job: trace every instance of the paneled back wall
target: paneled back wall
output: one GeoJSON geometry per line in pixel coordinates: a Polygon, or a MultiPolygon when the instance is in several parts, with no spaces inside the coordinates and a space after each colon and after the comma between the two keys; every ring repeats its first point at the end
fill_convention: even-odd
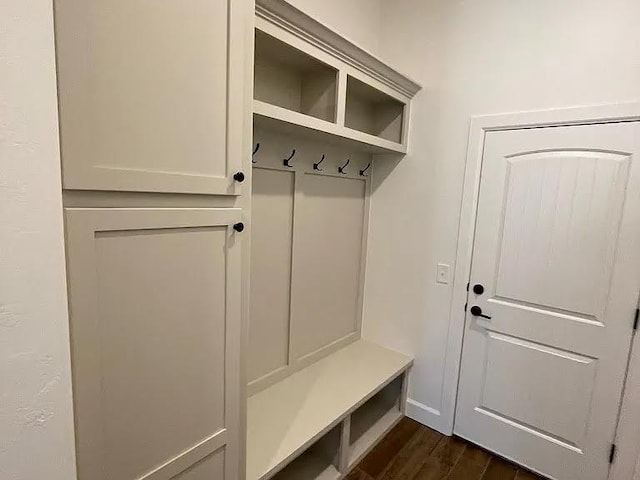
{"type": "Polygon", "coordinates": [[[250,394],[260,390],[360,337],[369,199],[371,155],[336,145],[328,145],[257,128],[254,132],[252,223],[251,286],[248,367],[250,394]]]}

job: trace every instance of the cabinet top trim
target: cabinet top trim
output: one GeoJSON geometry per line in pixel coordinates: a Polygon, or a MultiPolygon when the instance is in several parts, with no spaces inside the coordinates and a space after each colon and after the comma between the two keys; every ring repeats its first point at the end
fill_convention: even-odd
{"type": "Polygon", "coordinates": [[[404,95],[412,98],[422,87],[416,82],[407,77],[388,65],[375,56],[290,4],[283,0],[256,0],[256,15],[280,27],[317,47],[404,95]]]}

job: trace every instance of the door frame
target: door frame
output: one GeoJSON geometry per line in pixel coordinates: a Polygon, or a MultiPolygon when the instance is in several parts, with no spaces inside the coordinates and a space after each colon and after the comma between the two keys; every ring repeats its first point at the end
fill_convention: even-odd
{"type": "MultiPolygon", "coordinates": [[[[466,313],[463,307],[467,300],[467,285],[470,277],[472,253],[480,185],[480,177],[486,132],[547,127],[640,121],[640,102],[574,107],[546,110],[475,116],[471,117],[468,140],[456,255],[452,300],[451,300],[442,394],[442,413],[445,431],[451,435],[453,429],[466,313]]],[[[640,425],[640,334],[634,337],[623,400],[621,418],[616,436],[618,451],[609,480],[630,480],[631,476],[626,472],[633,472],[640,450],[640,431],[633,425],[640,425]]]]}

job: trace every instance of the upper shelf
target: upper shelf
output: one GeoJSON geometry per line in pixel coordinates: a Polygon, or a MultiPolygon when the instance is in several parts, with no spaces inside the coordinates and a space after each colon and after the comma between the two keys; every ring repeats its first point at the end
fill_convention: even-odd
{"type": "Polygon", "coordinates": [[[256,17],[278,26],[285,31],[294,33],[298,38],[306,38],[308,42],[318,46],[324,51],[366,73],[371,77],[411,98],[423,88],[416,82],[399,72],[377,57],[320,22],[283,0],[256,0],[256,17]]]}
{"type": "Polygon", "coordinates": [[[338,70],[259,30],[255,31],[254,99],[300,113],[331,122],[335,122],[337,93],[338,70]]]}
{"type": "Polygon", "coordinates": [[[356,45],[302,12],[283,0],[257,0],[256,11],[254,101],[254,121],[264,127],[296,132],[300,135],[318,137],[332,143],[346,143],[358,150],[376,153],[406,153],[409,106],[412,97],[420,90],[420,86],[356,45]]]}

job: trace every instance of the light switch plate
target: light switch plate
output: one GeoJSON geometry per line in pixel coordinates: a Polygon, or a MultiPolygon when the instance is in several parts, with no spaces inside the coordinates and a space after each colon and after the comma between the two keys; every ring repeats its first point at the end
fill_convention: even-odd
{"type": "Polygon", "coordinates": [[[450,265],[438,263],[437,266],[437,277],[436,279],[437,283],[446,284],[450,284],[450,265]]]}

